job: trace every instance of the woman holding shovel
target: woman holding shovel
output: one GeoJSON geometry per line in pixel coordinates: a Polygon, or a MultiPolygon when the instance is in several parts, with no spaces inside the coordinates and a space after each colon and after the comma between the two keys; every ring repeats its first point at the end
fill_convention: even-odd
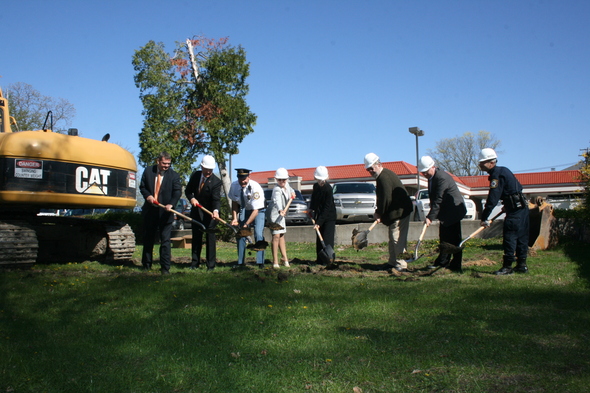
{"type": "Polygon", "coordinates": [[[278,254],[280,249],[282,260],[285,267],[289,267],[289,264],[287,255],[285,238],[286,228],[286,223],[285,216],[287,215],[290,202],[295,197],[295,193],[288,183],[289,174],[285,168],[278,168],[275,174],[275,178],[277,183],[273,190],[270,202],[266,212],[266,218],[272,233],[272,242],[273,268],[280,268],[278,254]]]}
{"type": "MultiPolygon", "coordinates": [[[[314,220],[314,229],[320,234],[326,248],[333,250],[334,244],[336,221],[336,210],[334,202],[332,187],[327,182],[329,177],[327,168],[324,166],[318,166],[315,171],[314,176],[317,182],[313,186],[310,208],[312,211],[312,217],[314,220]]],[[[316,240],[316,263],[323,264],[321,254],[324,249],[319,234],[316,240]]],[[[328,257],[332,259],[333,255],[328,257]]]]}

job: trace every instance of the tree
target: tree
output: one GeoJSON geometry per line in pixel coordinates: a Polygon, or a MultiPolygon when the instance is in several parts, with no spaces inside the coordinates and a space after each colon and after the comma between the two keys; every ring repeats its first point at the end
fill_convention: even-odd
{"type": "MultiPolygon", "coordinates": [[[[74,106],[68,101],[62,98],[56,98],[44,96],[30,85],[22,82],[17,82],[6,87],[6,95],[10,102],[10,110],[11,116],[15,118],[19,130],[33,130],[42,129],[48,112],[51,111],[53,118],[53,131],[58,132],[65,132],[69,127],[76,112],[74,106]]],[[[49,123],[46,127],[50,127],[49,123]]]]}
{"type": "Polygon", "coordinates": [[[198,154],[212,154],[218,164],[226,195],[229,191],[230,181],[227,173],[226,156],[238,153],[238,145],[252,131],[257,118],[250,110],[244,99],[250,89],[245,79],[249,76],[249,68],[243,48],[227,46],[227,39],[214,40],[200,37],[188,40],[184,43],[178,43],[173,56],[167,55],[162,43],[156,44],[152,41],[135,53],[133,64],[136,71],[135,82],[140,91],[140,97],[144,105],[144,126],[140,135],[140,161],[146,164],[152,163],[160,150],[168,150],[173,157],[175,167],[182,176],[188,176],[192,170],[191,166],[198,154]],[[194,48],[199,49],[195,55],[194,48]]]}
{"type": "Polygon", "coordinates": [[[478,158],[481,149],[486,148],[492,148],[498,152],[497,149],[500,146],[501,142],[495,138],[492,134],[486,131],[479,131],[477,135],[470,132],[465,132],[462,136],[443,139],[437,142],[434,150],[428,150],[429,155],[432,157],[440,168],[457,176],[472,176],[480,174],[478,158]]]}

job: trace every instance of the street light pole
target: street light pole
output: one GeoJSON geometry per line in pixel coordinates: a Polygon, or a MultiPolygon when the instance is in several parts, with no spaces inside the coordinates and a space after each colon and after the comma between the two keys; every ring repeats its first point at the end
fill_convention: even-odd
{"type": "Polygon", "coordinates": [[[418,168],[419,160],[419,146],[418,139],[419,137],[424,135],[424,131],[417,127],[410,127],[409,130],[410,133],[415,135],[416,137],[416,155],[417,177],[417,191],[421,190],[420,189],[420,173],[418,168]]]}

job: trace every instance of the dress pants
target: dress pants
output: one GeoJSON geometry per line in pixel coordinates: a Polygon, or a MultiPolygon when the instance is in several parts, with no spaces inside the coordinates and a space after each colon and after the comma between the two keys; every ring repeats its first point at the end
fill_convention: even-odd
{"type": "Polygon", "coordinates": [[[155,238],[159,233],[160,245],[159,253],[160,255],[160,263],[162,271],[169,271],[171,264],[171,243],[170,241],[172,229],[172,219],[173,217],[171,212],[156,212],[148,212],[144,214],[144,236],[143,241],[144,245],[142,255],[142,265],[147,268],[151,268],[153,259],[153,250],[155,242],[155,238]]]}

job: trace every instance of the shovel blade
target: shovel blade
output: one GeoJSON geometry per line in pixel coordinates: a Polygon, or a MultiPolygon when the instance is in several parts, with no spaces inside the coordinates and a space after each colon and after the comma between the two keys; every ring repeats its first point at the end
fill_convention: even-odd
{"type": "Polygon", "coordinates": [[[369,232],[368,230],[364,230],[366,231],[357,232],[355,235],[353,231],[352,244],[356,250],[362,249],[368,245],[368,240],[367,236],[369,232]]]}
{"type": "Polygon", "coordinates": [[[328,245],[322,244],[323,247],[319,254],[320,259],[323,264],[328,265],[334,262],[335,256],[334,250],[333,250],[332,246],[328,245]]]}

